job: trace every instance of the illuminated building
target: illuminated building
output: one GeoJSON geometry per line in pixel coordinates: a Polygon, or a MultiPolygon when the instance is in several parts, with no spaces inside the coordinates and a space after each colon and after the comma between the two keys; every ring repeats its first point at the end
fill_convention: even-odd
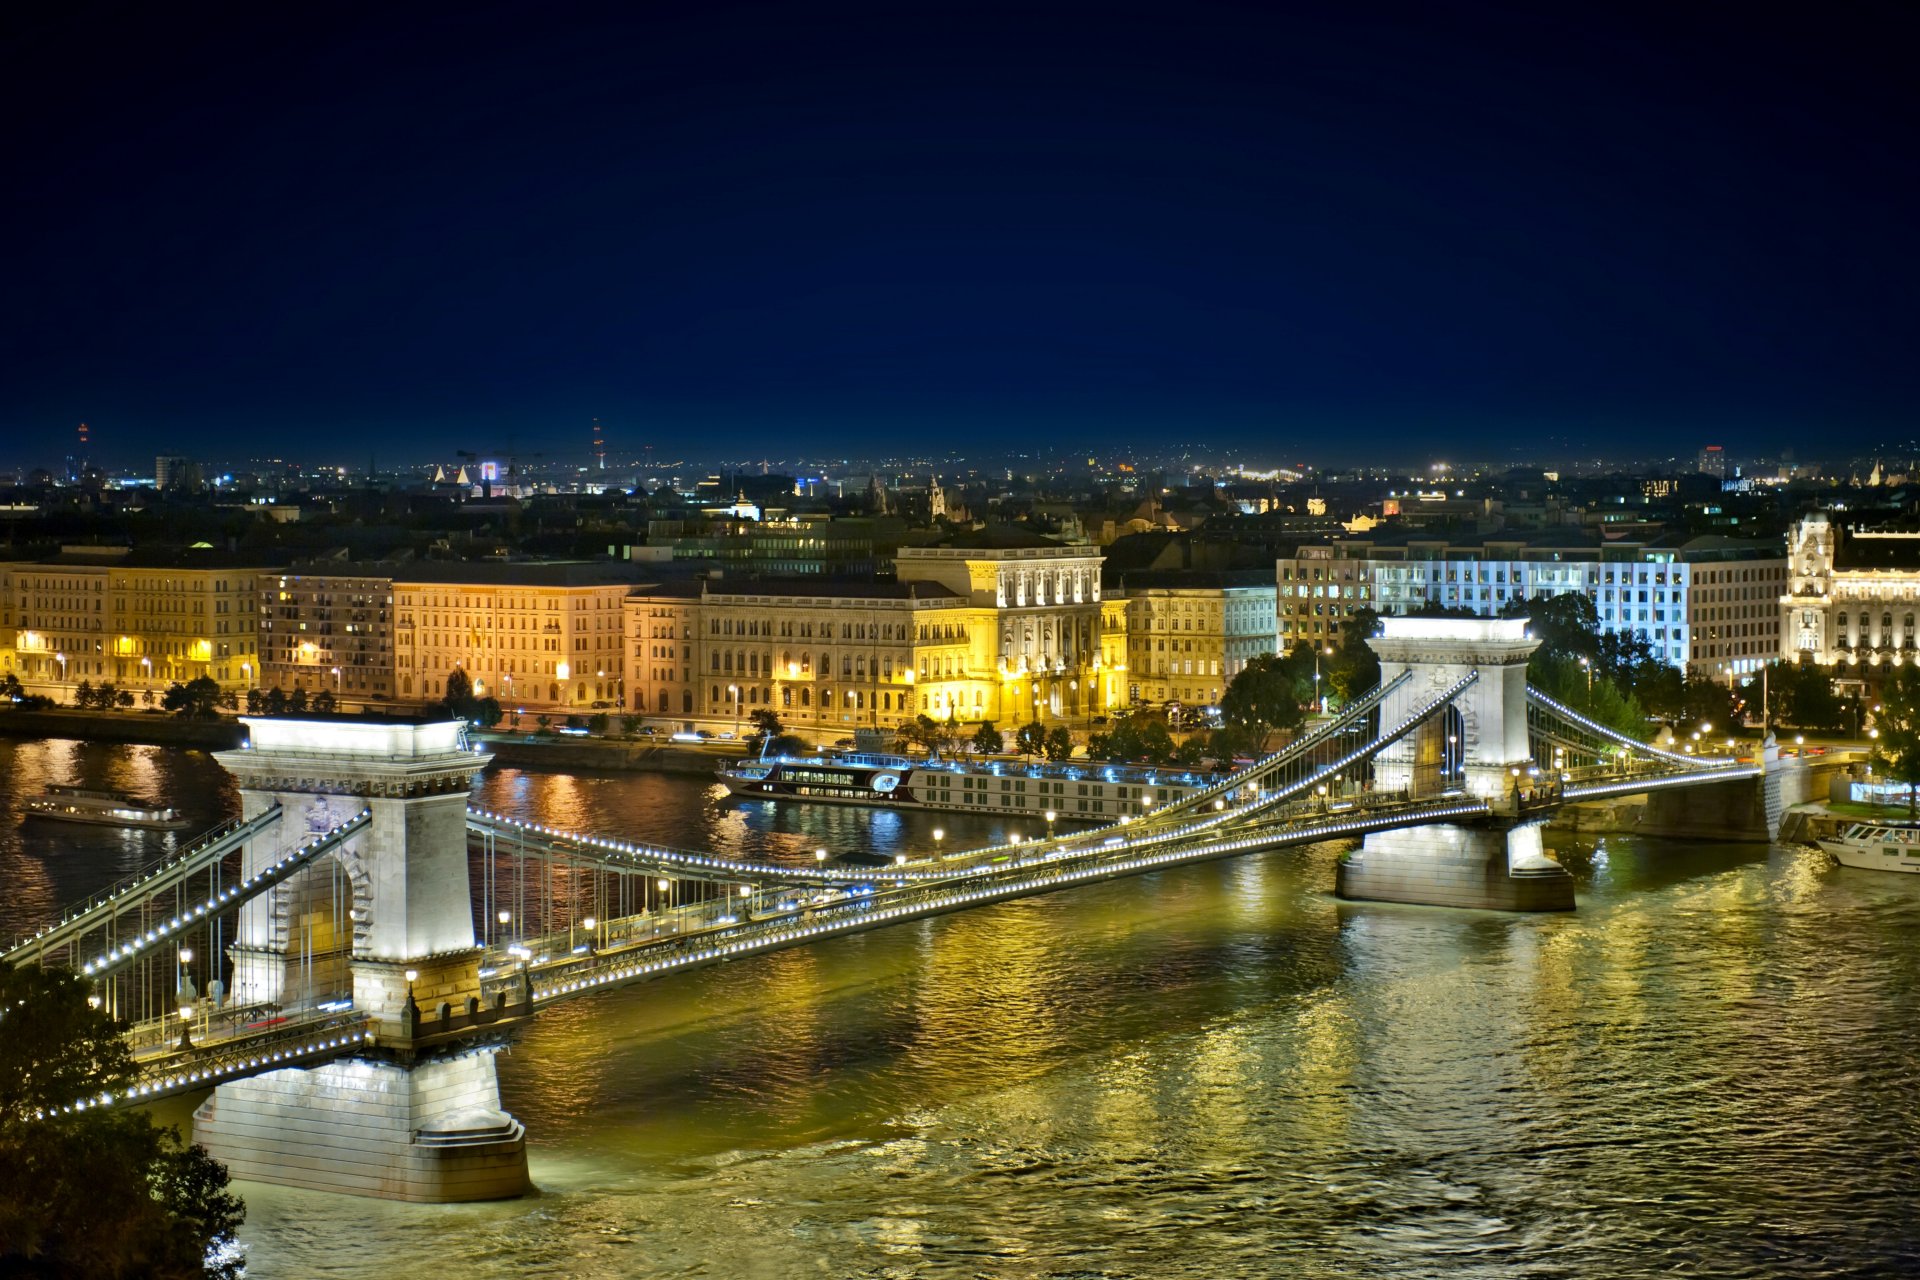
{"type": "Polygon", "coordinates": [[[1124,580],[1127,698],[1152,703],[1178,702],[1192,706],[1216,705],[1227,684],[1253,657],[1274,652],[1276,586],[1271,576],[1261,571],[1152,571],[1128,573],[1124,580]]]}
{"type": "Polygon", "coordinates": [[[625,562],[418,562],[395,568],[393,580],[396,696],[402,702],[429,703],[445,696],[448,677],[457,669],[464,671],[475,696],[494,696],[508,713],[582,712],[619,708],[624,702],[623,602],[632,586],[634,568],[625,562]]]}
{"type": "Polygon", "coordinates": [[[1577,590],[1593,600],[1601,631],[1639,633],[1659,659],[1694,674],[1720,678],[1751,674],[1778,653],[1781,617],[1776,602],[1785,588],[1787,563],[1777,543],[1710,536],[1684,540],[1598,540],[1575,533],[1497,534],[1457,541],[1416,536],[1388,541],[1355,540],[1301,548],[1277,562],[1276,616],[1281,649],[1337,642],[1343,626],[1361,606],[1383,615],[1409,614],[1426,604],[1492,616],[1520,602],[1577,590]]]}
{"type": "Polygon", "coordinates": [[[259,629],[262,688],[312,693],[329,690],[346,705],[391,703],[396,692],[392,577],[378,566],[300,565],[286,572],[259,575],[259,629]]]}
{"type": "Polygon", "coordinates": [[[15,669],[27,689],[66,701],[79,683],[108,683],[141,695],[201,677],[213,678],[225,691],[249,688],[258,663],[255,586],[261,566],[206,547],[162,553],[115,547],[70,547],[48,560],[9,564],[6,572],[15,669]]]}
{"type": "Polygon", "coordinates": [[[1916,616],[1920,614],[1920,533],[1843,529],[1832,524],[1826,514],[1814,514],[1794,524],[1788,539],[1789,581],[1775,604],[1780,620],[1780,658],[1859,668],[1916,661],[1916,616]]]}

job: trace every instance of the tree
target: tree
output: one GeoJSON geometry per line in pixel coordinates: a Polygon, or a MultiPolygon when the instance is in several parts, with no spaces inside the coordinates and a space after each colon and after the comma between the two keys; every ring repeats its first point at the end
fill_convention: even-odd
{"type": "Polygon", "coordinates": [[[1177,745],[1174,755],[1175,763],[1187,766],[1198,765],[1209,753],[1208,739],[1196,734],[1188,737],[1177,745]]]}
{"type": "Polygon", "coordinates": [[[304,714],[308,709],[308,695],[304,687],[297,686],[292,692],[287,695],[286,706],[286,711],[291,714],[304,714]]]}
{"type": "Polygon", "coordinates": [[[983,755],[997,755],[1004,751],[1003,735],[999,732],[992,721],[983,721],[976,730],[972,739],[972,744],[975,751],[983,755]]]}
{"type": "Polygon", "coordinates": [[[1016,745],[1021,754],[1030,756],[1042,754],[1045,748],[1046,732],[1045,727],[1036,720],[1020,728],[1016,736],[1016,745]]]}
{"type": "Polygon", "coordinates": [[[158,1277],[162,1280],[238,1276],[241,1258],[232,1238],[244,1212],[240,1201],[227,1191],[228,1173],[200,1147],[182,1147],[174,1130],[156,1128],[143,1111],[99,1107],[44,1119],[39,1114],[84,1098],[123,1094],[135,1075],[134,1063],[116,1024],[88,1004],[84,982],[59,970],[0,968],[0,1005],[6,1033],[0,1035],[0,1272],[41,1276],[158,1277]]]}
{"type": "Polygon", "coordinates": [[[1333,654],[1323,660],[1325,679],[1332,696],[1342,705],[1363,695],[1379,684],[1380,662],[1365,640],[1380,633],[1382,629],[1378,614],[1369,607],[1362,606],[1355,609],[1342,629],[1340,641],[1333,654]]]}
{"type": "Polygon", "coordinates": [[[1152,763],[1161,764],[1173,762],[1176,749],[1167,726],[1159,720],[1148,720],[1140,726],[1138,733],[1139,751],[1140,757],[1152,763]]]}
{"type": "Polygon", "coordinates": [[[94,701],[94,690],[92,684],[88,681],[83,679],[76,687],[73,694],[74,706],[85,709],[92,708],[94,701]]]}
{"type": "Polygon", "coordinates": [[[183,718],[196,719],[211,719],[216,717],[221,691],[216,681],[209,677],[199,676],[184,684],[174,683],[167,688],[162,699],[163,709],[183,718]]]}
{"type": "MultiPolygon", "coordinates": [[[[623,715],[620,722],[623,735],[630,737],[637,735],[643,726],[642,718],[637,715],[623,715]]],[[[494,707],[496,724],[498,719],[499,705],[496,700],[494,707]]]]}
{"type": "Polygon", "coordinates": [[[9,704],[20,703],[27,696],[23,686],[15,673],[9,672],[0,677],[0,700],[9,704]]]}
{"type": "Polygon", "coordinates": [[[1046,756],[1050,761],[1059,762],[1070,759],[1074,749],[1074,744],[1069,730],[1063,726],[1056,726],[1046,734],[1043,745],[1046,756]]]}
{"type": "Polygon", "coordinates": [[[1874,717],[1875,738],[1872,743],[1871,759],[1873,766],[1895,782],[1907,784],[1909,817],[1914,817],[1916,808],[1915,788],[1920,782],[1920,667],[1903,664],[1892,669],[1881,687],[1879,708],[1874,717]]]}
{"type": "Polygon", "coordinates": [[[445,695],[441,702],[451,708],[458,707],[472,697],[472,681],[463,668],[455,667],[449,674],[445,683],[445,695]]]}
{"type": "Polygon", "coordinates": [[[1223,719],[1249,732],[1257,753],[1264,755],[1274,731],[1295,729],[1304,721],[1296,674],[1288,660],[1274,655],[1260,655],[1250,660],[1245,668],[1234,677],[1223,694],[1220,705],[1223,719]]]}
{"type": "Polygon", "coordinates": [[[474,703],[470,719],[481,728],[494,728],[503,718],[503,708],[496,698],[488,696],[479,699],[474,703]]]}
{"type": "Polygon", "coordinates": [[[608,730],[611,723],[610,716],[604,712],[599,712],[589,717],[587,726],[590,732],[598,736],[604,736],[608,730]]]}
{"type": "Polygon", "coordinates": [[[332,715],[337,709],[337,701],[336,696],[331,690],[321,689],[314,694],[310,704],[310,711],[317,714],[332,715]]]}
{"type": "Polygon", "coordinates": [[[263,704],[265,714],[272,716],[285,714],[288,708],[288,702],[286,694],[280,689],[276,687],[266,693],[263,704]]]}
{"type": "Polygon", "coordinates": [[[1770,715],[1777,723],[1815,732],[1840,733],[1854,724],[1854,702],[1835,693],[1832,670],[1809,662],[1801,663],[1776,662],[1769,666],[1767,684],[1771,704],[1770,715]]]}
{"type": "Polygon", "coordinates": [[[748,721],[752,728],[745,740],[749,752],[760,752],[763,746],[783,733],[783,726],[776,712],[770,708],[757,708],[749,714],[748,721]]]}

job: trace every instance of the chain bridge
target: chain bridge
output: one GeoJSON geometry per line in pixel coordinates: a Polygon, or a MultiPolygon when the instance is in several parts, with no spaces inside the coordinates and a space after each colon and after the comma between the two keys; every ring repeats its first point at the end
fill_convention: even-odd
{"type": "Polygon", "coordinates": [[[75,1100],[75,1107],[111,1106],[212,1089],[195,1114],[195,1136],[241,1178],[403,1199],[447,1202],[519,1195],[528,1188],[523,1128],[501,1107],[493,1058],[542,1008],[568,999],[843,935],[1185,864],[1337,839],[1361,842],[1340,861],[1336,891],[1346,898],[1513,910],[1571,910],[1572,880],[1543,850],[1540,830],[1560,806],[1629,795],[1754,783],[1765,765],[1667,751],[1616,733],[1528,687],[1526,620],[1388,619],[1373,645],[1382,663],[1381,685],[1292,743],[1178,802],[1097,827],[1016,843],[860,865],[857,855],[792,866],[635,842],[610,832],[562,831],[469,807],[470,780],[489,758],[467,746],[461,724],[248,719],[250,745],[217,757],[239,780],[243,814],[169,860],[81,904],[0,954],[8,964],[65,965],[90,978],[104,1007],[123,1020],[142,1075],[129,1095],[75,1100]],[[232,975],[200,992],[190,979],[196,952],[205,972],[232,975]]]}

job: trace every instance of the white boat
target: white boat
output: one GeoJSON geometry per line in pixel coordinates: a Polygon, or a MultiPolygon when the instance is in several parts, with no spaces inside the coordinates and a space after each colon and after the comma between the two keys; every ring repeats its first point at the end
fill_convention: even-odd
{"type": "Polygon", "coordinates": [[[1104,822],[1176,801],[1218,780],[1206,770],[1181,766],[1145,767],[1089,762],[1033,763],[999,760],[975,762],[926,761],[869,753],[842,753],[808,757],[768,756],[722,765],[717,774],[730,791],[742,799],[844,803],[899,808],[978,812],[1006,816],[1041,816],[1051,811],[1061,820],[1104,822]]]}
{"type": "Polygon", "coordinates": [[[68,786],[50,785],[41,794],[25,801],[24,808],[27,816],[56,821],[165,831],[180,830],[189,827],[191,820],[172,807],[156,806],[115,791],[68,786]]]}
{"type": "Polygon", "coordinates": [[[1844,866],[1884,871],[1920,873],[1920,823],[1856,823],[1845,828],[1837,838],[1817,840],[1818,845],[1844,866]]]}

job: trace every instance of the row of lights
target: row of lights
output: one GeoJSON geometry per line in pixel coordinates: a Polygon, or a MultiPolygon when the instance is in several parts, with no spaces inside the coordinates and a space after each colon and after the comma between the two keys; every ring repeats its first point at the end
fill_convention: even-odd
{"type": "Polygon", "coordinates": [[[235,1061],[223,1069],[212,1068],[177,1073],[134,1086],[117,1100],[112,1094],[102,1094],[98,1099],[81,1101],[57,1110],[54,1115],[143,1098],[154,1097],[199,1084],[207,1084],[282,1062],[291,1063],[334,1048],[346,1049],[374,1042],[375,1034],[369,1029],[362,1035],[337,1036],[311,1042],[295,1048],[235,1061]]]}
{"type": "MultiPolygon", "coordinates": [[[[658,975],[733,956],[762,951],[808,939],[874,927],[881,923],[931,914],[937,910],[1018,896],[1070,883],[1208,858],[1279,843],[1270,836],[1255,836],[1188,849],[1149,855],[1121,862],[1057,873],[1044,880],[1032,879],[1011,885],[964,891],[912,905],[886,908],[841,921],[770,933],[762,938],[715,946],[674,959],[629,966],[598,975],[535,990],[535,1001],[545,1001],[618,982],[658,975]]],[[[1489,810],[1483,802],[1420,810],[1417,816],[1407,813],[1318,824],[1302,828],[1285,837],[1285,843],[1303,843],[1456,816],[1483,815],[1489,810]]]]}
{"type": "MultiPolygon", "coordinates": [[[[146,875],[125,882],[106,895],[98,898],[71,912],[60,921],[37,932],[0,954],[0,959],[39,941],[47,934],[70,926],[95,911],[109,905],[151,881],[179,870],[186,864],[214,853],[216,845],[221,856],[227,851],[225,846],[237,835],[244,839],[268,821],[277,821],[281,813],[277,801],[273,808],[244,823],[237,821],[210,835],[171,861],[162,864],[146,875]]],[[[188,874],[196,868],[186,867],[188,874]]]]}
{"type": "Polygon", "coordinates": [[[246,898],[278,879],[280,873],[324,850],[371,820],[370,810],[364,810],[347,822],[337,825],[315,840],[283,855],[278,861],[214,895],[186,914],[161,923],[143,936],[85,964],[82,971],[89,976],[113,963],[136,957],[149,946],[164,941],[169,934],[192,923],[232,898],[246,898]]]}

